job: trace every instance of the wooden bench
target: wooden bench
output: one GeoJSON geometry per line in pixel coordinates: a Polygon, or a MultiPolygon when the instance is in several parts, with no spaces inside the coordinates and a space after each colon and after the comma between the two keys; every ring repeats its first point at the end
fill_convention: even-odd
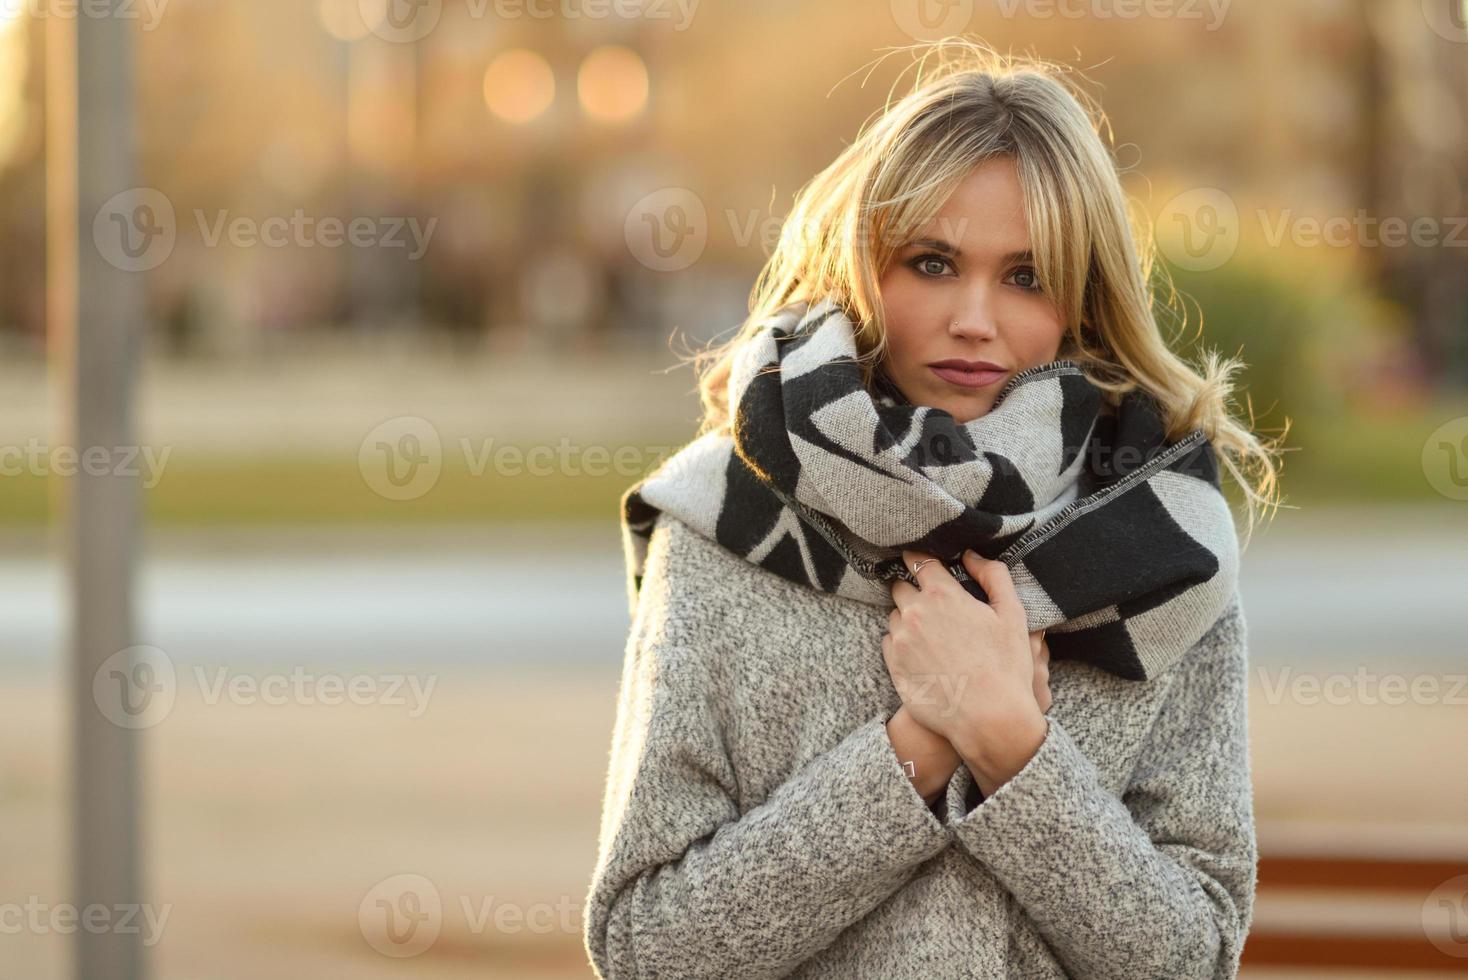
{"type": "Polygon", "coordinates": [[[1260,824],[1259,831],[1261,853],[1254,923],[1242,954],[1242,968],[1324,968],[1468,974],[1468,819],[1462,827],[1418,828],[1386,825],[1372,828],[1347,828],[1323,824],[1260,824]]]}

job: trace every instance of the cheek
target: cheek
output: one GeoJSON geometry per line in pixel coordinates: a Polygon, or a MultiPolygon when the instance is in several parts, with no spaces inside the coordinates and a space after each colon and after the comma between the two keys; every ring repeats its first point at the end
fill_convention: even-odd
{"type": "Polygon", "coordinates": [[[890,356],[896,361],[904,362],[907,351],[913,346],[917,325],[923,322],[924,314],[923,304],[920,292],[911,288],[899,274],[881,282],[881,286],[886,325],[887,343],[890,356]]]}
{"type": "Polygon", "coordinates": [[[1010,323],[1015,327],[1012,337],[1012,342],[1028,361],[1038,364],[1053,360],[1057,354],[1063,337],[1063,325],[1058,314],[1048,302],[1026,298],[1023,307],[1015,309],[1010,323]]]}
{"type": "Polygon", "coordinates": [[[914,289],[910,278],[903,275],[901,269],[890,271],[879,280],[879,288],[888,321],[901,320],[911,313],[920,300],[920,292],[914,289]]]}

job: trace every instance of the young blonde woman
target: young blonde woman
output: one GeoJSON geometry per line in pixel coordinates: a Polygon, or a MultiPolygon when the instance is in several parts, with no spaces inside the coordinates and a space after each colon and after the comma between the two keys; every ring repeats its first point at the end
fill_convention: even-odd
{"type": "Polygon", "coordinates": [[[1256,858],[1246,720],[1246,628],[1237,590],[1239,546],[1219,474],[1225,470],[1244,487],[1251,514],[1276,493],[1273,452],[1227,411],[1235,363],[1206,355],[1200,372],[1167,349],[1151,311],[1148,267],[1129,228],[1125,197],[1093,116],[1059,70],[949,38],[923,56],[916,84],[801,192],[738,335],[711,354],[700,379],[706,422],[696,438],[623,496],[621,514],[632,613],[584,937],[590,961],[601,978],[950,977],[1220,978],[1234,976],[1253,910],[1256,858]]]}

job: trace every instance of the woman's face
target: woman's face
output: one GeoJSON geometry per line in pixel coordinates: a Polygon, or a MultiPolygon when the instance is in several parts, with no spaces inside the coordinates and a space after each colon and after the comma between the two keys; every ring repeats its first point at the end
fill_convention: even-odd
{"type": "Polygon", "coordinates": [[[987,414],[1007,379],[1020,371],[1057,359],[1064,330],[1061,316],[1040,290],[1030,254],[1030,241],[1017,169],[1011,156],[988,159],[960,184],[931,222],[893,256],[878,285],[886,312],[888,350],[881,366],[912,403],[944,409],[961,424],[987,414]],[[993,370],[945,370],[932,365],[949,360],[989,363],[993,370]]]}

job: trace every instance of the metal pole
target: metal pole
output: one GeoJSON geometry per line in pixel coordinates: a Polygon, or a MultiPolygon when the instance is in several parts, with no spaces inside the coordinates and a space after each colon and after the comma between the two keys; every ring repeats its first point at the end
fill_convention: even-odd
{"type": "MultiPolygon", "coordinates": [[[[136,352],[142,321],[142,283],[138,273],[107,259],[93,237],[94,218],[115,195],[133,188],[131,20],[119,17],[47,16],[47,314],[52,390],[61,400],[62,445],[74,448],[83,461],[90,446],[115,451],[135,444],[132,407],[136,352]]],[[[133,577],[139,509],[138,479],[113,472],[116,468],[79,465],[63,482],[64,545],[70,592],[70,647],[72,892],[79,923],[85,923],[87,908],[106,907],[108,924],[141,921],[142,902],[137,730],[109,721],[94,694],[93,679],[104,661],[133,645],[133,577]]],[[[76,928],[73,975],[82,980],[141,980],[144,974],[142,931],[76,928]]]]}

